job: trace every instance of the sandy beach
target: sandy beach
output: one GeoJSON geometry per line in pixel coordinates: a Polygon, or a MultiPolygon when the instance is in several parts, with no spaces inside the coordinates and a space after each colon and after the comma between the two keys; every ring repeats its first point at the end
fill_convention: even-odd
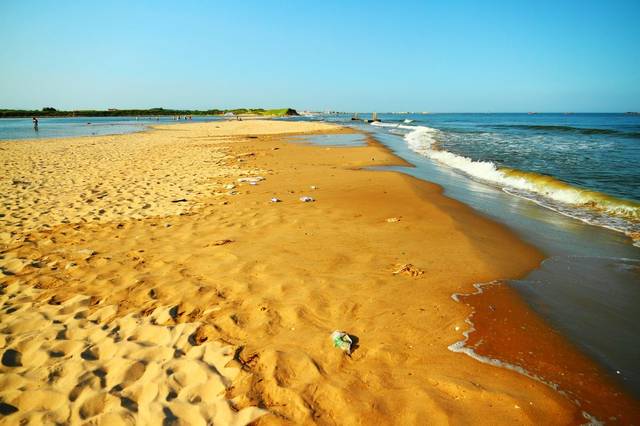
{"type": "MultiPolygon", "coordinates": [[[[526,318],[527,306],[505,297],[470,304],[454,301],[452,294],[474,292],[473,284],[522,277],[545,257],[507,229],[475,213],[471,208],[443,196],[440,187],[393,172],[362,170],[366,167],[404,163],[370,137],[365,147],[326,147],[290,141],[292,135],[353,131],[323,123],[247,120],[159,126],[146,132],[114,136],[2,142],[0,148],[2,207],[0,219],[1,276],[0,343],[0,424],[17,424],[23,420],[39,424],[262,424],[586,424],[585,412],[612,423],[629,424],[640,419],[636,404],[561,338],[537,352],[536,375],[556,368],[554,382],[573,366],[573,377],[589,374],[588,379],[560,382],[562,391],[512,370],[480,362],[447,347],[463,339],[473,310],[488,319],[497,308],[504,318],[526,318]],[[351,356],[333,347],[330,335],[336,329],[358,338],[351,356]],[[566,354],[559,369],[545,361],[554,350],[566,354]],[[577,392],[588,387],[598,392],[577,392]]],[[[537,335],[554,334],[535,318],[507,324],[479,320],[477,338],[490,330],[518,330],[535,322],[537,335]]],[[[486,356],[497,356],[506,352],[498,342],[486,356]]]]}

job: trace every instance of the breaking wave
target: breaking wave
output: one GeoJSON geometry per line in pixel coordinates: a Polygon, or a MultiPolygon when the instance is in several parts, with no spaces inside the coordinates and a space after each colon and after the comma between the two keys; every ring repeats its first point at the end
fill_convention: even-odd
{"type": "MultiPolygon", "coordinates": [[[[573,186],[550,176],[507,168],[499,167],[492,161],[477,161],[436,147],[439,130],[425,126],[409,126],[400,124],[380,123],[373,123],[373,125],[409,131],[403,136],[409,147],[415,152],[458,171],[474,179],[499,187],[506,193],[533,201],[547,208],[594,225],[601,226],[628,234],[640,247],[640,203],[621,199],[599,192],[573,186]]],[[[542,127],[563,127],[561,126],[538,126],[542,127]]]]}

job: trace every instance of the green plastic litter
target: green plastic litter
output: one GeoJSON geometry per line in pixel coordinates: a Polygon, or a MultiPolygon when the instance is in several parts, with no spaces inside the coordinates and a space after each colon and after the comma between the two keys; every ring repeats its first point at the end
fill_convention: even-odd
{"type": "Polygon", "coordinates": [[[346,353],[351,355],[351,347],[353,343],[351,337],[347,333],[340,331],[335,331],[331,334],[331,338],[335,347],[340,349],[346,353]]]}

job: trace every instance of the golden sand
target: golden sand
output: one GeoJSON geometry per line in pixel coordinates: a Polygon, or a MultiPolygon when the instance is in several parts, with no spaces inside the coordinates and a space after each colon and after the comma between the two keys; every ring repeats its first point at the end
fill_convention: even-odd
{"type": "Polygon", "coordinates": [[[0,157],[5,171],[0,181],[5,215],[0,218],[3,278],[0,350],[10,356],[0,368],[0,399],[4,411],[18,410],[0,419],[10,425],[22,419],[97,424],[133,423],[240,424],[254,420],[259,424],[571,424],[582,418],[580,407],[550,387],[512,371],[484,364],[446,348],[462,338],[470,308],[451,299],[451,293],[472,291],[472,283],[522,276],[542,259],[542,255],[502,227],[478,215],[464,205],[442,196],[440,188],[396,173],[358,170],[369,165],[400,164],[400,160],[372,141],[368,146],[351,148],[321,147],[289,142],[285,134],[348,131],[325,124],[258,120],[164,126],[139,134],[40,141],[2,142],[0,157]],[[338,329],[358,338],[351,357],[333,347],[329,334],[338,329]],[[300,202],[306,195],[316,201],[300,202]],[[20,366],[9,362],[19,356],[20,366]]]}
{"type": "Polygon", "coordinates": [[[30,424],[80,424],[94,418],[103,424],[160,424],[167,419],[179,418],[188,424],[204,424],[203,419],[218,424],[245,424],[261,416],[265,411],[253,406],[236,411],[225,397],[225,391],[238,375],[238,369],[227,367],[234,354],[233,348],[210,340],[198,344],[192,341],[200,323],[175,323],[168,308],[159,307],[145,316],[134,315],[116,316],[117,308],[113,305],[91,310],[91,298],[78,295],[59,303],[42,303],[42,291],[15,283],[6,287],[1,298],[4,307],[11,309],[0,312],[4,354],[0,380],[2,401],[20,410],[2,419],[9,423],[18,424],[18,419],[28,419],[30,424]]]}

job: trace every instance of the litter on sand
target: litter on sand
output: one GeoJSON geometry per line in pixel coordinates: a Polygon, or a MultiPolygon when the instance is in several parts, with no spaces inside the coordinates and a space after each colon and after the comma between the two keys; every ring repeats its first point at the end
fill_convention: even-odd
{"type": "Polygon", "coordinates": [[[333,340],[334,347],[338,348],[349,355],[351,354],[351,349],[353,342],[351,338],[347,333],[341,331],[335,330],[337,331],[332,332],[331,336],[332,342],[333,340]]]}
{"type": "Polygon", "coordinates": [[[275,197],[271,199],[270,202],[274,203],[278,203],[282,201],[278,198],[275,197]]]}
{"type": "Polygon", "coordinates": [[[399,222],[400,220],[400,218],[396,217],[391,217],[386,219],[386,222],[391,223],[399,222]]]}
{"type": "Polygon", "coordinates": [[[254,185],[261,181],[265,180],[265,178],[260,176],[256,176],[254,177],[246,177],[237,179],[238,182],[241,183],[249,183],[254,185]]]}
{"type": "Polygon", "coordinates": [[[300,201],[305,202],[313,202],[315,201],[312,197],[306,196],[302,196],[304,197],[300,197],[300,201]]]}
{"type": "Polygon", "coordinates": [[[398,265],[398,269],[393,272],[394,275],[403,274],[408,275],[414,277],[416,277],[424,274],[424,271],[418,268],[411,264],[401,264],[403,265],[398,265]]]}

